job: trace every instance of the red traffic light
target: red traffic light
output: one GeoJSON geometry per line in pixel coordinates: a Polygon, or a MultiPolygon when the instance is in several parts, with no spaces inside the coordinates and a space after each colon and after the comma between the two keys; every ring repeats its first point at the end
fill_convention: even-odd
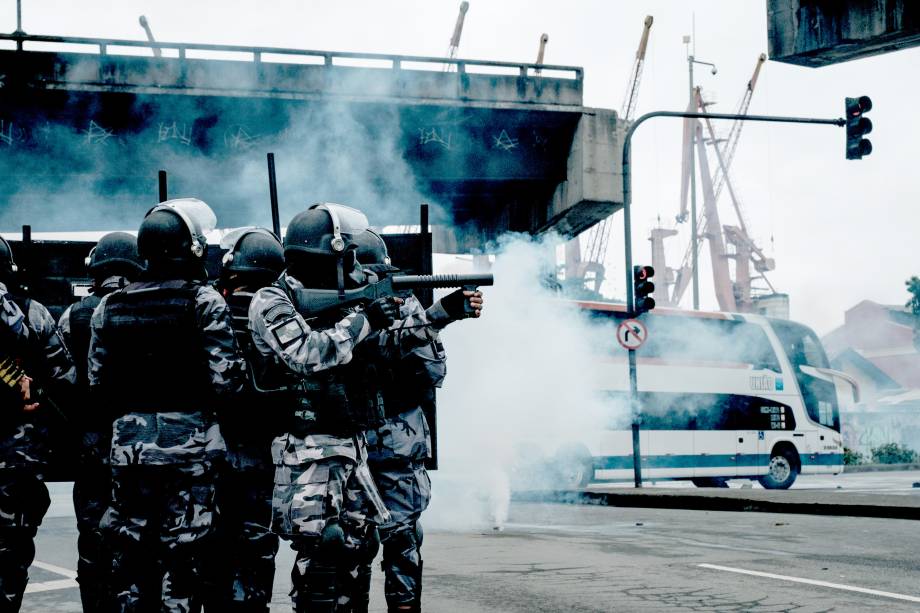
{"type": "Polygon", "coordinates": [[[653,277],[655,273],[653,266],[634,266],[634,279],[637,281],[643,281],[649,279],[653,277]]]}
{"type": "Polygon", "coordinates": [[[872,101],[867,95],[856,98],[845,98],[846,124],[846,146],[845,151],[847,159],[860,159],[872,152],[871,142],[863,137],[873,130],[872,121],[862,115],[872,109],[872,101]]]}

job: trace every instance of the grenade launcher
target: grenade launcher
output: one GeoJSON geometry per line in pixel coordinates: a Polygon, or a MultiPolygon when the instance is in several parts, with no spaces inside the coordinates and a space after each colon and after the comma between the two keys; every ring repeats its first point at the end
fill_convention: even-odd
{"type": "Polygon", "coordinates": [[[493,274],[446,274],[444,275],[390,275],[379,281],[369,283],[356,289],[344,290],[344,297],[336,290],[299,289],[292,292],[297,310],[301,313],[316,314],[332,308],[344,308],[372,302],[377,299],[388,296],[398,296],[404,292],[421,289],[448,288],[462,288],[471,292],[481,286],[490,286],[494,284],[493,274]]]}

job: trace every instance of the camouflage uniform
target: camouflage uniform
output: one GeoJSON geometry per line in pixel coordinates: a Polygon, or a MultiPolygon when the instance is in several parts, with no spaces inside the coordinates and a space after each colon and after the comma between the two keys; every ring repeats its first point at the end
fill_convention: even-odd
{"type": "MultiPolygon", "coordinates": [[[[377,546],[375,525],[385,512],[366,466],[366,443],[361,430],[333,427],[323,423],[324,419],[337,419],[341,406],[314,406],[304,402],[289,418],[287,432],[274,439],[270,450],[275,469],[272,509],[272,529],[291,544],[298,554],[292,573],[292,595],[295,611],[366,610],[366,588],[361,602],[353,602],[359,569],[376,554],[377,546]]],[[[338,322],[314,331],[295,309],[287,294],[279,286],[258,290],[250,305],[249,320],[255,352],[261,357],[258,369],[264,369],[267,377],[272,374],[300,379],[306,387],[324,372],[351,362],[357,346],[371,334],[370,322],[361,312],[349,312],[338,322]]],[[[286,274],[282,279],[289,287],[302,288],[301,283],[286,274]]]]}
{"type": "Polygon", "coordinates": [[[387,418],[381,427],[367,431],[370,470],[393,520],[379,528],[383,552],[382,569],[385,574],[385,596],[390,610],[407,609],[413,611],[421,611],[422,563],[420,552],[422,533],[419,517],[429,504],[431,494],[429,477],[424,462],[431,457],[431,441],[429,427],[422,407],[434,401],[434,387],[439,387],[446,373],[445,354],[436,331],[451,320],[438,304],[425,312],[415,297],[409,297],[401,310],[402,319],[385,335],[381,335],[381,353],[389,359],[389,379],[384,396],[387,418]],[[394,343],[402,333],[419,337],[420,342],[406,348],[406,342],[394,343]]]}
{"type": "MultiPolygon", "coordinates": [[[[113,483],[112,501],[102,520],[102,530],[113,553],[112,592],[118,611],[193,611],[199,604],[200,565],[206,538],[211,534],[215,511],[214,471],[225,452],[225,444],[213,414],[217,403],[240,392],[244,366],[232,331],[229,309],[221,296],[211,287],[178,281],[136,283],[104,297],[92,316],[88,371],[90,387],[114,418],[110,459],[113,483]],[[147,346],[127,346],[125,338],[116,338],[116,316],[133,296],[169,297],[178,292],[184,304],[193,308],[181,314],[192,319],[193,336],[173,350],[170,361],[143,353],[147,346]],[[139,388],[132,398],[124,384],[133,377],[139,388]]],[[[141,317],[150,317],[150,308],[134,307],[138,334],[142,334],[141,317]]]]}
{"type": "Polygon", "coordinates": [[[111,444],[111,422],[90,410],[89,404],[86,360],[90,337],[90,317],[104,296],[129,284],[123,276],[108,277],[88,296],[68,307],[59,319],[58,326],[77,366],[78,391],[74,394],[80,413],[80,461],[73,487],[73,499],[78,531],[78,543],[77,580],[80,586],[81,599],[84,611],[104,611],[110,608],[106,601],[109,594],[109,577],[112,565],[111,555],[104,543],[100,522],[109,504],[112,493],[111,469],[108,458],[111,444]]]}
{"type": "MultiPolygon", "coordinates": [[[[49,440],[49,406],[27,413],[21,411],[22,403],[20,397],[5,394],[0,401],[0,486],[0,610],[18,610],[28,579],[28,571],[35,554],[33,539],[50,503],[48,492],[41,478],[51,459],[49,440]]],[[[49,391],[75,383],[75,369],[52,317],[45,307],[35,301],[18,299],[14,302],[7,293],[6,287],[1,282],[2,310],[0,314],[4,328],[4,350],[18,346],[17,358],[21,359],[28,375],[49,391]],[[12,344],[7,346],[7,336],[11,332],[12,344]]]]}
{"type": "MultiPolygon", "coordinates": [[[[232,412],[221,419],[221,429],[227,443],[227,455],[218,475],[217,504],[219,512],[213,556],[209,556],[210,593],[205,605],[206,611],[267,611],[272,595],[276,556],[279,546],[279,536],[271,531],[273,472],[271,445],[276,424],[269,418],[251,419],[252,410],[265,400],[248,385],[246,390],[239,396],[232,412]]],[[[248,360],[252,357],[252,339],[248,326],[248,310],[253,294],[248,291],[235,291],[226,297],[233,316],[233,326],[244,357],[248,360]]]]}

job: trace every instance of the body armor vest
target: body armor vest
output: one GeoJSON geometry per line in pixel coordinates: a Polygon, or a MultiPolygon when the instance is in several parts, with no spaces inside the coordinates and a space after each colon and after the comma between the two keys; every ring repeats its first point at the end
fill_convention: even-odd
{"type": "Polygon", "coordinates": [[[197,324],[196,299],[198,284],[184,281],[133,283],[108,298],[104,315],[103,331],[107,360],[104,390],[111,404],[125,412],[202,411],[211,400],[209,381],[210,375],[197,324]]]}
{"type": "MultiPolygon", "coordinates": [[[[312,433],[319,433],[348,436],[382,425],[385,415],[377,370],[366,346],[361,343],[354,348],[352,359],[349,363],[303,376],[293,373],[279,361],[267,370],[284,380],[265,383],[278,385],[284,390],[285,402],[293,414],[289,430],[293,434],[300,436],[312,433]]],[[[334,310],[319,317],[301,312],[312,329],[321,330],[332,327],[350,311],[334,310]]],[[[290,290],[282,280],[275,283],[291,297],[290,290]]]]}
{"type": "Polygon", "coordinates": [[[91,318],[96,307],[101,301],[101,296],[92,294],[85,297],[70,308],[70,328],[71,344],[69,348],[77,371],[77,382],[80,388],[85,390],[88,386],[87,366],[89,345],[91,338],[91,318]]]}

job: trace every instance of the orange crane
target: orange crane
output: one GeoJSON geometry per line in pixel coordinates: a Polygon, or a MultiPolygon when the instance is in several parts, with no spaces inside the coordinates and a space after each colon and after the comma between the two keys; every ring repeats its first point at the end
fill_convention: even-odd
{"type": "MultiPolygon", "coordinates": [[[[593,285],[593,292],[598,294],[605,278],[605,261],[611,234],[611,216],[602,220],[586,232],[586,249],[582,249],[581,236],[574,238],[566,244],[566,279],[576,279],[578,285],[585,288],[589,280],[593,285]]],[[[620,118],[627,122],[632,121],[637,103],[639,90],[651,28],[655,19],[650,15],[645,18],[642,33],[621,109],[620,118]]]]}
{"type": "MultiPolygon", "coordinates": [[[[750,237],[740,201],[730,179],[729,170],[737,148],[744,122],[742,118],[734,121],[726,139],[718,140],[710,120],[686,120],[684,134],[684,167],[681,190],[681,211],[677,219],[679,223],[687,220],[687,199],[689,179],[688,163],[691,134],[696,131],[704,204],[697,226],[704,229],[700,238],[709,242],[715,293],[720,309],[724,311],[752,311],[754,307],[752,280],[762,278],[771,292],[776,292],[764,274],[776,268],[774,260],[766,256],[750,237]],[[717,205],[723,187],[727,188],[739,225],[721,225],[717,205]],[[703,131],[704,127],[718,164],[714,173],[710,173],[703,131]],[[735,259],[735,279],[731,278],[728,266],[728,259],[735,259]],[[732,246],[734,252],[727,252],[726,243],[732,246]],[[756,273],[752,274],[751,265],[756,273]]],[[[660,252],[665,284],[673,276],[673,289],[669,297],[665,288],[662,304],[675,305],[679,303],[689,284],[692,273],[691,264],[694,245],[689,244],[680,268],[675,272],[664,266],[662,241],[667,236],[654,232],[651,239],[653,255],[660,252]]],[[[736,114],[741,115],[747,114],[760,70],[767,57],[762,53],[758,58],[753,75],[749,81],[736,114]]],[[[698,87],[688,109],[704,113],[709,105],[702,98],[698,87]]],[[[702,240],[697,240],[696,250],[702,249],[702,240]]]]}

